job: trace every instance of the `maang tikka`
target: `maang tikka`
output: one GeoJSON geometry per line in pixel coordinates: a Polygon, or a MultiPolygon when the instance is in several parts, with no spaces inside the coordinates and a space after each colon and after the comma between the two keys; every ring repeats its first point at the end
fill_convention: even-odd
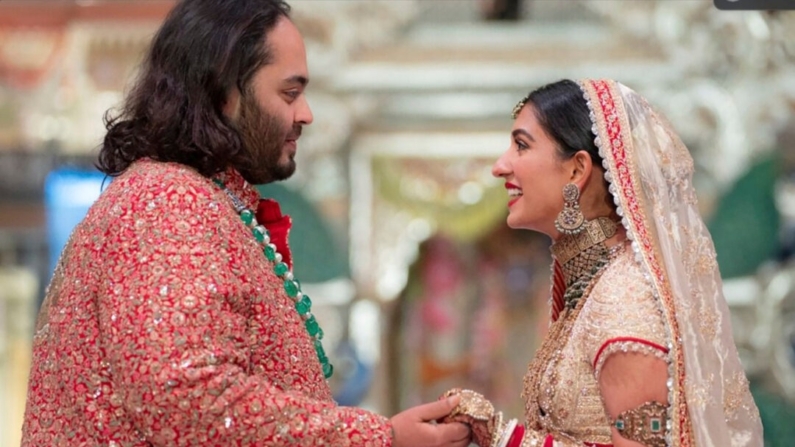
{"type": "Polygon", "coordinates": [[[564,207],[555,220],[555,226],[558,231],[567,235],[572,235],[580,233],[584,228],[585,218],[580,209],[579,203],[580,191],[578,187],[573,183],[568,183],[563,187],[564,207]]]}

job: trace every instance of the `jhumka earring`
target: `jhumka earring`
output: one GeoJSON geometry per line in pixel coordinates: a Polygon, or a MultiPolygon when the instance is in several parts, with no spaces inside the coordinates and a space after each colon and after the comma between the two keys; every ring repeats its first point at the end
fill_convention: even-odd
{"type": "Polygon", "coordinates": [[[555,226],[558,231],[567,235],[572,235],[580,233],[585,227],[585,218],[580,209],[579,203],[580,191],[576,184],[568,183],[563,187],[564,207],[558,216],[555,221],[555,226]]]}

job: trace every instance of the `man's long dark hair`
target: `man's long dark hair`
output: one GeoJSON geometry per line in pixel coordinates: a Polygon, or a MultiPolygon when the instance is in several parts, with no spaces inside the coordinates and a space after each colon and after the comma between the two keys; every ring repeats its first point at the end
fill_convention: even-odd
{"type": "Polygon", "coordinates": [[[231,166],[240,167],[252,164],[240,135],[222,111],[229,94],[236,88],[242,93],[247,91],[249,82],[258,69],[270,62],[271,54],[265,39],[282,17],[288,17],[290,8],[283,0],[183,0],[175,6],[154,38],[136,83],[129,93],[121,110],[114,116],[106,113],[105,124],[107,130],[96,166],[107,175],[116,176],[122,173],[135,161],[143,158],[180,163],[193,167],[203,175],[210,176],[231,166]]]}

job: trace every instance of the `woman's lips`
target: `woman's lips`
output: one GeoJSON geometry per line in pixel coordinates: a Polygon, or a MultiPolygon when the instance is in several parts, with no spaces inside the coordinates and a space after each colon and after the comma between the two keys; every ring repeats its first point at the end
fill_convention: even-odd
{"type": "Polygon", "coordinates": [[[510,199],[508,203],[508,207],[510,207],[514,204],[521,198],[522,194],[522,190],[516,185],[509,182],[505,182],[505,187],[508,191],[510,199]]]}

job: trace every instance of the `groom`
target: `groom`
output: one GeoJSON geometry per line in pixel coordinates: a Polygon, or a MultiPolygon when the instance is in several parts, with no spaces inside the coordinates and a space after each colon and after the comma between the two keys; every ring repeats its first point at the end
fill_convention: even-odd
{"type": "Polygon", "coordinates": [[[294,172],[297,144],[302,128],[314,120],[303,92],[309,80],[303,39],[289,17],[289,7],[280,0],[184,0],[175,7],[157,34],[139,75],[119,115],[109,119],[97,167],[115,177],[66,245],[38,318],[22,446],[275,446],[280,445],[387,446],[465,446],[470,436],[465,425],[429,423],[449,413],[458,401],[454,399],[418,406],[388,419],[361,409],[336,406],[326,380],[334,371],[322,345],[323,334],[297,279],[292,277],[287,234],[290,222],[272,201],[261,201],[253,185],[286,179],[294,172]]]}

